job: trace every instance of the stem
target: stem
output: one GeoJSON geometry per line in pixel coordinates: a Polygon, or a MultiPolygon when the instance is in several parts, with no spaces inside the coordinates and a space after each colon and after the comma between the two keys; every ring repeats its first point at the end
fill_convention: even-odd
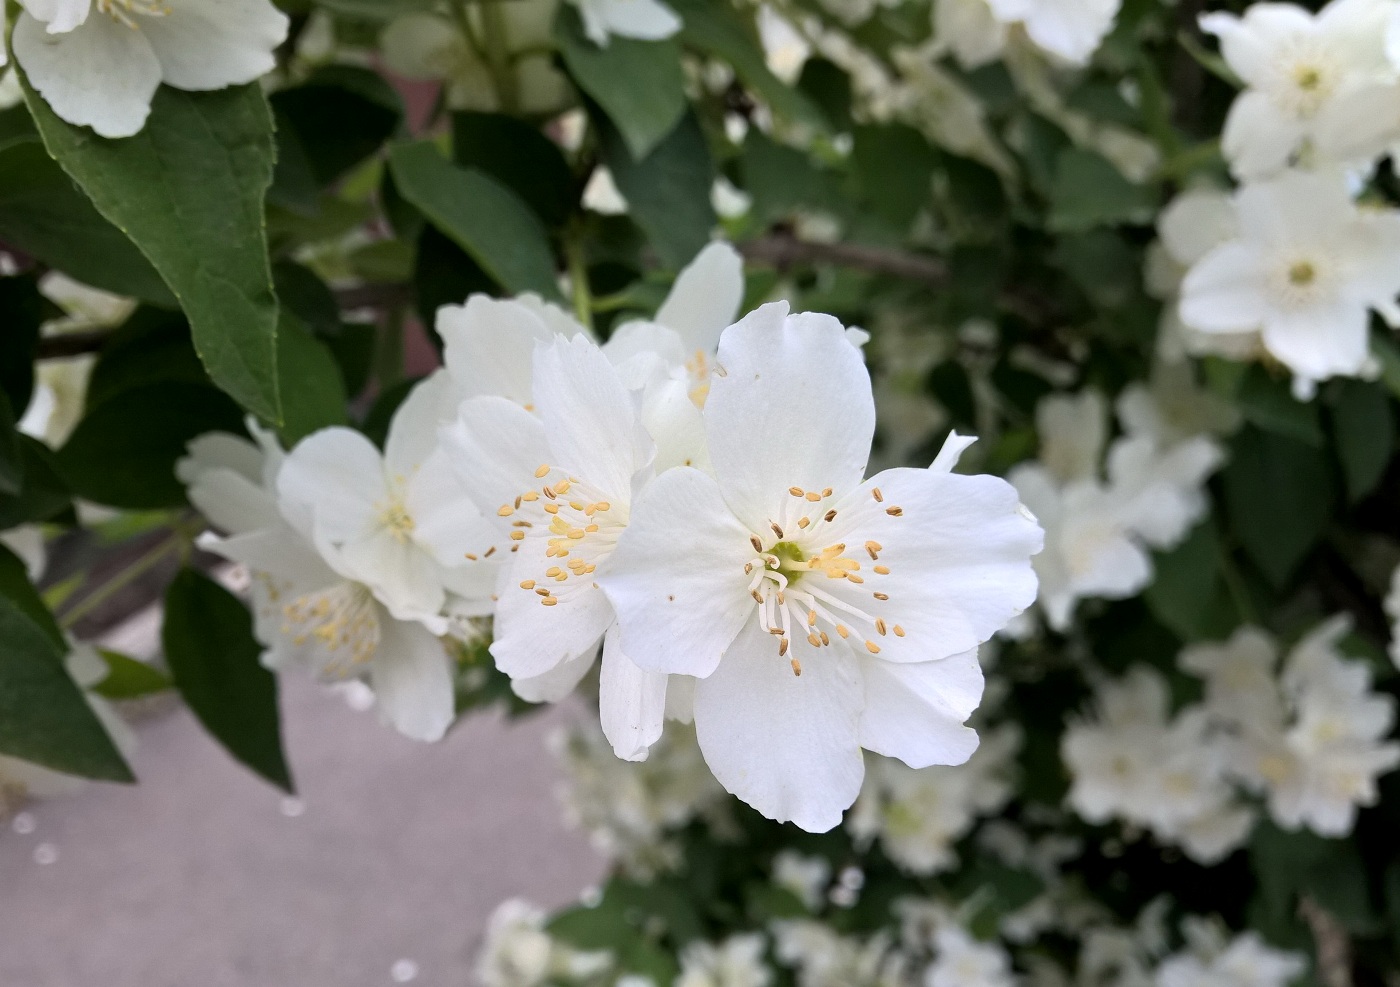
{"type": "Polygon", "coordinates": [[[1305,895],[1299,900],[1298,913],[1309,927],[1314,939],[1317,962],[1317,980],[1325,987],[1353,987],[1351,942],[1346,932],[1334,917],[1321,907],[1312,897],[1305,895]]]}
{"type": "Polygon", "coordinates": [[[480,5],[482,16],[484,57],[493,80],[501,111],[513,115],[518,113],[519,99],[517,80],[511,61],[511,53],[507,28],[503,13],[502,0],[481,0],[480,5]]]}
{"type": "Polygon", "coordinates": [[[405,309],[401,306],[396,306],[387,310],[385,319],[380,331],[374,359],[374,375],[382,392],[403,378],[404,374],[404,335],[405,309]]]}
{"type": "Polygon", "coordinates": [[[580,323],[590,330],[593,328],[593,306],[585,257],[580,239],[571,231],[566,241],[565,250],[575,314],[580,323]]]}
{"type": "Polygon", "coordinates": [[[1220,553],[1220,572],[1242,623],[1258,624],[1258,617],[1252,602],[1249,598],[1248,591],[1238,570],[1229,555],[1228,550],[1222,549],[1220,553]]]}
{"type": "Polygon", "coordinates": [[[189,535],[182,529],[175,529],[164,539],[91,593],[85,596],[59,618],[59,624],[64,630],[69,630],[120,591],[162,562],[171,553],[187,545],[189,535]]]}

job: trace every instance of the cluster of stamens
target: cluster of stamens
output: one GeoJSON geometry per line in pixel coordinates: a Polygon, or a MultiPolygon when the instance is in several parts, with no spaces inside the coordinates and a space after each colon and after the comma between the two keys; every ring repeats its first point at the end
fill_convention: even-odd
{"type": "MultiPolygon", "coordinates": [[[[547,533],[545,557],[559,562],[546,568],[540,578],[520,580],[519,589],[534,592],[543,606],[556,606],[559,600],[554,584],[567,584],[571,578],[577,583],[595,572],[600,556],[611,553],[620,526],[607,517],[614,507],[609,501],[583,495],[586,485],[578,477],[569,476],[528,490],[497,509],[500,518],[513,518],[509,535],[512,552],[517,552],[530,530],[543,527],[547,533]],[[534,520],[522,515],[527,513],[534,515],[534,520]]],[[[543,463],[535,472],[536,479],[546,478],[553,468],[543,463]]]]}
{"type": "Polygon", "coordinates": [[[379,625],[369,590],[359,584],[343,583],[325,591],[298,597],[282,607],[283,623],[281,630],[299,647],[315,639],[329,658],[319,669],[326,678],[347,678],[358,673],[373,657],[379,642],[379,625]]]}
{"type": "MultiPolygon", "coordinates": [[[[831,646],[831,632],[845,641],[856,631],[870,655],[879,654],[881,649],[875,639],[892,633],[897,637],[905,637],[904,627],[844,600],[805,577],[818,575],[856,585],[865,585],[864,567],[877,577],[891,574],[889,566],[879,561],[883,545],[870,539],[862,545],[869,563],[848,555],[846,542],[831,542],[812,554],[788,539],[790,530],[805,542],[821,542],[821,531],[839,517],[836,508],[821,509],[832,496],[832,490],[808,491],[793,485],[788,492],[797,503],[797,510],[786,509],[779,520],[768,523],[775,540],[769,545],[757,534],[749,536],[756,555],[745,564],[745,573],[752,577],[748,589],[758,606],[759,626],[779,639],[778,655],[787,656],[794,626],[804,633],[809,644],[816,648],[831,646]]],[[[888,593],[874,589],[871,596],[879,604],[889,600],[888,593]]],[[[901,517],[904,511],[895,505],[883,508],[890,517],[901,517]]],[[[800,662],[795,657],[790,659],[795,676],[803,673],[800,662]]],[[[871,488],[874,501],[883,504],[884,497],[878,488],[871,488]]]]}
{"type": "Polygon", "coordinates": [[[161,17],[169,15],[172,11],[170,5],[162,0],[96,0],[95,6],[98,12],[108,15],[128,28],[137,29],[139,25],[135,18],[139,16],[161,17]]]}

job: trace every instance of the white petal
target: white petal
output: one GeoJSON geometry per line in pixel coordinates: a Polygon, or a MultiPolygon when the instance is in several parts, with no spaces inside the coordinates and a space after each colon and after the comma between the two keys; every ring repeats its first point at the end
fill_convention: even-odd
{"type": "Polygon", "coordinates": [[[655,450],[639,422],[635,404],[606,356],[595,344],[580,336],[568,341],[561,339],[536,348],[533,392],[538,413],[544,425],[552,457],[549,464],[581,479],[604,492],[611,502],[621,505],[630,502],[633,476],[648,463],[655,450]]]}
{"type": "Polygon", "coordinates": [[[640,666],[657,671],[703,676],[710,674],[754,608],[743,566],[753,554],[749,533],[727,510],[715,480],[697,470],[679,467],[663,474],[643,489],[632,509],[630,521],[599,580],[617,612],[623,650],[640,666]]]}
{"type": "Polygon", "coordinates": [[[1284,115],[1263,92],[1248,90],[1238,96],[1229,110],[1222,136],[1222,150],[1235,174],[1243,178],[1258,178],[1274,173],[1285,166],[1290,156],[1298,147],[1304,135],[1303,127],[1295,117],[1284,115]]]}
{"type": "Polygon", "coordinates": [[[1383,153],[1400,131],[1400,91],[1394,83],[1386,81],[1368,84],[1330,100],[1320,111],[1314,123],[1313,141],[1318,154],[1330,161],[1371,163],[1371,159],[1383,153]]]}
{"type": "Polygon", "coordinates": [[[140,18],[139,30],[146,35],[161,65],[164,82],[178,88],[188,90],[212,90],[250,82],[270,72],[276,64],[273,52],[286,38],[289,19],[267,0],[179,0],[165,17],[140,18]]]}
{"type": "Polygon", "coordinates": [[[697,351],[709,355],[715,352],[722,332],[736,318],[744,293],[743,260],[729,243],[715,242],[706,246],[679,274],[669,294],[657,312],[655,321],[678,332],[685,345],[687,357],[697,351]]]}
{"type": "Polygon", "coordinates": [[[45,23],[49,33],[57,34],[69,32],[86,21],[92,9],[92,0],[21,0],[21,7],[36,19],[45,23]]]}
{"type": "Polygon", "coordinates": [[[479,397],[463,402],[456,422],[438,430],[445,456],[467,492],[486,517],[494,517],[502,505],[512,504],[515,498],[539,485],[536,472],[540,466],[548,464],[551,454],[543,423],[517,403],[501,397],[479,397]]]}
{"type": "Polygon", "coordinates": [[[1269,352],[1297,374],[1312,380],[1323,380],[1334,375],[1355,376],[1364,368],[1369,354],[1367,333],[1369,317],[1363,304],[1344,299],[1338,299],[1305,309],[1274,312],[1263,327],[1263,340],[1269,352]]]}
{"type": "Polygon", "coordinates": [[[613,610],[604,592],[573,580],[555,590],[557,604],[546,606],[532,588],[526,590],[519,583],[529,580],[541,581],[545,571],[558,560],[545,555],[548,546],[545,538],[528,538],[522,542],[503,573],[499,586],[494,640],[490,650],[499,668],[513,678],[540,676],[563,662],[592,651],[614,620],[613,610]]]}
{"type": "Polygon", "coordinates": [[[406,508],[414,523],[413,536],[415,543],[445,567],[461,567],[469,564],[468,553],[481,558],[489,547],[499,540],[499,528],[481,513],[467,494],[456,471],[448,461],[448,453],[441,449],[431,454],[410,479],[406,496],[406,508]]]}
{"type": "Polygon", "coordinates": [[[1157,227],[1163,244],[1172,259],[1184,267],[1194,264],[1214,248],[1238,236],[1238,224],[1232,199],[1224,192],[1211,189],[1194,189],[1178,194],[1159,216],[1157,227]]]}
{"type": "Polygon", "coordinates": [[[1260,328],[1267,311],[1263,266],[1259,254],[1238,240],[1216,247],[1190,269],[1183,283],[1179,308],[1181,320],[1188,326],[1202,332],[1239,332],[1260,328]]]}
{"type": "MultiPolygon", "coordinates": [[[[622,373],[622,367],[627,364],[653,371],[683,366],[689,354],[679,334],[673,329],[655,322],[643,320],[631,320],[617,327],[602,348],[609,359],[622,373]],[[642,356],[652,357],[649,361],[638,360],[642,356]]],[[[644,375],[632,370],[626,383],[630,386],[641,386],[651,375],[644,375]]]]}
{"type": "Polygon", "coordinates": [[[857,724],[864,696],[855,656],[841,646],[813,650],[804,639],[795,639],[790,656],[802,662],[802,676],[795,675],[787,657],[778,657],[775,639],[750,620],[714,673],[696,684],[695,721],[700,749],[717,780],[729,791],[771,819],[792,822],[810,832],[825,832],[837,825],[858,794],[864,771],[857,724]]]}
{"type": "Polygon", "coordinates": [[[436,633],[444,633],[447,625],[438,615],[446,600],[438,563],[411,541],[401,540],[387,530],[362,539],[348,542],[340,548],[341,571],[369,587],[397,620],[423,621],[436,633]]]}
{"type": "Polygon", "coordinates": [[[643,424],[656,444],[656,454],[652,468],[659,474],[675,466],[689,466],[708,471],[710,467],[703,415],[692,399],[688,380],[667,379],[649,386],[644,393],[641,412],[643,424]]]}
{"type": "Polygon", "coordinates": [[[623,760],[638,761],[645,759],[649,749],[661,736],[666,708],[667,674],[641,669],[621,651],[615,626],[605,637],[599,683],[599,704],[602,729],[617,756],[623,760]]]}
{"type": "Polygon", "coordinates": [[[897,664],[870,657],[864,659],[865,706],[860,719],[860,739],[862,747],[887,756],[898,758],[913,768],[964,763],[978,747],[977,732],[963,725],[981,700],[984,682],[975,650],[936,661],[897,664]]]}
{"type": "Polygon", "coordinates": [[[904,663],[939,659],[973,650],[1035,600],[1036,580],[1030,558],[1042,548],[1043,531],[1019,509],[1020,494],[1001,478],[983,475],[971,476],[901,468],[883,472],[841,504],[829,539],[849,544],[851,557],[861,556],[860,584],[810,573],[797,587],[815,579],[819,588],[886,623],[888,633],[881,635],[869,622],[852,619],[852,630],[876,644],[883,659],[904,663]],[[878,544],[878,562],[870,561],[862,548],[868,541],[878,544]],[[870,490],[881,489],[883,504],[875,504],[870,490]],[[872,597],[875,591],[888,595],[888,601],[872,597]],[[880,507],[903,512],[895,517],[880,507]],[[843,527],[842,513],[850,519],[843,527]]]}
{"type": "Polygon", "coordinates": [[[366,537],[377,527],[375,519],[388,496],[382,461],[378,451],[366,436],[349,428],[335,427],[317,432],[302,440],[288,455],[278,476],[278,493],[295,511],[306,510],[312,515],[317,535],[335,544],[366,537]]]}
{"type": "Polygon", "coordinates": [[[198,545],[201,549],[241,564],[256,572],[269,573],[287,585],[293,597],[324,589],[344,579],[316,551],[311,544],[288,526],[284,524],[276,527],[223,538],[206,534],[199,538],[198,545]]]}
{"type": "Polygon", "coordinates": [[[438,446],[438,427],[455,419],[457,410],[456,392],[450,376],[445,370],[439,369],[416,385],[394,413],[384,445],[384,463],[389,474],[406,481],[428,458],[438,446]]]}
{"type": "Polygon", "coordinates": [[[251,481],[241,472],[226,468],[203,469],[188,487],[187,492],[190,501],[212,525],[226,533],[237,534],[277,525],[280,515],[275,499],[258,484],[251,481]]]}
{"type": "Polygon", "coordinates": [[[537,703],[558,702],[570,694],[591,668],[597,656],[596,652],[590,651],[564,662],[547,672],[533,677],[512,679],[511,688],[516,695],[527,702],[537,703]]]}
{"type": "Polygon", "coordinates": [[[673,11],[659,0],[580,0],[585,9],[593,9],[610,34],[644,40],[660,40],[674,35],[681,28],[681,20],[673,11]]]}
{"type": "Polygon", "coordinates": [[[161,67],[144,34],[125,27],[106,15],[93,17],[67,33],[51,35],[30,14],[22,13],[16,21],[11,40],[15,54],[31,83],[59,116],[70,123],[89,126],[99,135],[112,138],[131,136],[140,131],[149,113],[150,103],[161,80],[161,67]]]}
{"type": "Polygon", "coordinates": [[[401,733],[412,739],[431,742],[441,739],[453,721],[455,703],[451,660],[441,642],[420,625],[381,618],[381,641],[373,659],[371,682],[381,716],[401,733]]]}
{"type": "Polygon", "coordinates": [[[518,300],[496,300],[480,294],[471,296],[464,306],[443,306],[437,313],[436,328],[444,343],[444,362],[462,397],[493,395],[504,397],[521,405],[528,405],[532,401],[531,384],[535,343],[551,341],[555,334],[532,308],[518,300]]]}
{"type": "Polygon", "coordinates": [[[951,430],[935,459],[930,465],[929,469],[938,472],[951,472],[955,468],[962,453],[977,441],[976,436],[962,436],[954,430],[951,430]]]}
{"type": "Polygon", "coordinates": [[[1253,86],[1267,85],[1277,71],[1280,47],[1285,43],[1312,32],[1313,18],[1307,11],[1291,3],[1266,2],[1250,5],[1243,20],[1230,13],[1216,12],[1202,16],[1199,21],[1202,31],[1218,35],[1222,53],[1230,67],[1244,81],[1253,86]]]}
{"type": "Polygon", "coordinates": [[[241,436],[225,432],[210,432],[196,437],[187,444],[187,456],[176,462],[175,471],[177,478],[187,484],[193,482],[201,471],[220,467],[234,470],[255,484],[261,484],[264,456],[259,447],[241,436]]]}
{"type": "Polygon", "coordinates": [[[835,489],[837,497],[861,483],[867,463],[876,418],[870,380],[861,352],[847,341],[842,326],[832,317],[810,314],[787,316],[786,302],[763,306],[726,330],[720,341],[718,359],[726,375],[713,380],[705,407],[706,430],[712,463],[730,507],[753,531],[764,530],[793,485],[809,490],[835,489]]]}

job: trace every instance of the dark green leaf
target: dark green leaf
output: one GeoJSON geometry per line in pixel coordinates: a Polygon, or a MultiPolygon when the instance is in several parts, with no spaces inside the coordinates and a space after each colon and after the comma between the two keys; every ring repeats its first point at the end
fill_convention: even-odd
{"type": "Polygon", "coordinates": [[[1216,607],[1222,588],[1219,566],[1220,545],[1214,522],[1208,518],[1174,549],[1156,555],[1154,580],[1144,594],[1145,601],[1155,617],[1184,641],[1198,640],[1210,636],[1212,631],[1230,631],[1214,625],[1212,619],[1218,611],[1216,607]]]}
{"type": "Polygon", "coordinates": [[[277,307],[271,279],[264,219],[264,196],[271,181],[274,157],[272,117],[258,83],[210,92],[187,92],[163,85],[154,97],[150,116],[140,134],[119,140],[107,140],[58,118],[26,83],[25,96],[50,153],[78,183],[105,217],[126,232],[162,275],[190,319],[195,346],[214,381],[252,412],[274,421],[281,417],[276,368],[277,307]]]}
{"type": "Polygon", "coordinates": [[[833,127],[839,131],[848,131],[853,125],[851,114],[852,90],[849,75],[831,61],[820,57],[813,57],[804,62],[796,87],[816,104],[833,127]]]}
{"type": "Polygon", "coordinates": [[[52,451],[41,442],[26,435],[21,435],[18,440],[24,465],[24,482],[18,495],[0,495],[0,530],[27,523],[37,523],[56,519],[71,507],[71,497],[66,483],[59,472],[56,459],[52,451]]]}
{"type": "Polygon", "coordinates": [[[1242,379],[1236,396],[1237,404],[1246,419],[1262,429],[1317,447],[1323,446],[1324,438],[1317,406],[1311,402],[1301,402],[1293,397],[1287,383],[1272,376],[1260,366],[1252,366],[1242,379]]]}
{"type": "Polygon", "coordinates": [[[163,381],[181,381],[191,383],[212,384],[194,349],[188,323],[180,313],[142,307],[137,309],[105,342],[89,380],[86,396],[86,406],[89,411],[115,395],[130,388],[163,381]]]}
{"type": "Polygon", "coordinates": [[[459,166],[480,169],[511,189],[551,228],[562,226],[575,206],[579,190],[573,174],[558,145],[528,123],[503,114],[461,112],[453,115],[453,158],[459,166]]]}
{"type": "Polygon", "coordinates": [[[648,155],[639,161],[630,156],[618,132],[602,122],[603,155],[619,190],[628,202],[630,215],[643,230],[664,263],[676,269],[689,262],[706,243],[717,220],[708,198],[713,178],[712,164],[703,132],[693,115],[689,115],[648,155]]]}
{"type": "Polygon", "coordinates": [[[16,419],[8,397],[5,393],[0,392],[0,495],[16,495],[21,491],[24,474],[24,462],[20,445],[20,435],[16,427],[16,419]]]}
{"type": "Polygon", "coordinates": [[[1330,409],[1337,450],[1349,499],[1354,503],[1372,492],[1380,481],[1390,460],[1395,441],[1395,423],[1389,400],[1383,390],[1375,385],[1357,380],[1341,380],[1336,389],[1336,400],[1330,409]]]}
{"type": "Polygon", "coordinates": [[[559,297],[553,257],[546,232],[531,210],[508,188],[478,169],[465,169],[452,165],[428,142],[394,145],[389,152],[396,186],[407,200],[420,209],[430,222],[459,245],[508,292],[535,291],[552,298],[559,297]]]}
{"type": "Polygon", "coordinates": [[[341,373],[328,347],[312,336],[295,316],[284,312],[278,335],[278,368],[283,377],[283,423],[278,432],[282,441],[289,447],[302,438],[321,428],[345,424],[347,398],[341,373]]]}
{"type": "Polygon", "coordinates": [[[0,712],[0,752],[65,773],[110,781],[134,782],[131,771],[81,691],[64,666],[65,652],[8,597],[0,597],[0,712]]]}
{"type": "Polygon", "coordinates": [[[0,595],[6,598],[28,617],[49,639],[60,650],[66,649],[65,638],[48,607],[31,581],[24,561],[4,546],[0,544],[0,595]]]}
{"type": "Polygon", "coordinates": [[[857,126],[854,135],[853,160],[862,196],[881,216],[905,230],[931,201],[931,180],[938,162],[938,155],[921,133],[903,124],[857,126]]]}
{"type": "Polygon", "coordinates": [[[100,650],[99,654],[108,667],[108,675],[91,689],[94,692],[110,700],[126,700],[143,697],[172,688],[173,683],[169,676],[152,665],[109,650],[100,650]]]}
{"type": "Polygon", "coordinates": [[[1048,227],[1061,232],[1081,231],[1102,225],[1150,224],[1157,200],[1150,189],[1130,182],[1106,159],[1091,151],[1070,147],[1060,152],[1056,162],[1056,173],[1052,189],[1048,227]]]}
{"type": "Polygon", "coordinates": [[[634,161],[650,154],[682,119],[687,107],[679,46],[673,41],[642,41],[613,36],[606,47],[598,47],[584,35],[580,16],[571,5],[561,4],[553,33],[568,72],[582,90],[600,105],[622,135],[624,144],[634,161]]]}
{"type": "Polygon", "coordinates": [[[286,174],[281,156],[290,148],[294,154],[290,168],[305,167],[318,187],[328,185],[379,150],[398,127],[403,115],[402,99],[382,77],[371,70],[345,65],[336,65],[317,70],[303,84],[276,92],[268,100],[277,115],[279,156],[276,175],[279,184],[295,178],[297,188],[305,182],[298,170],[286,174]]]}
{"type": "Polygon", "coordinates": [[[221,586],[194,570],[184,569],[174,578],[166,594],[162,640],[164,653],[177,689],[202,724],[235,758],[266,779],[290,793],[294,788],[282,750],[276,679],[260,662],[261,647],[253,636],[252,616],[240,601],[221,586]]]}
{"type": "Polygon", "coordinates": [[[119,393],[91,410],[81,421],[58,455],[60,469],[76,494],[98,503],[129,509],[150,509],[176,506],[184,503],[184,488],[174,474],[174,463],[185,454],[188,441],[208,431],[243,432],[242,412],[224,393],[207,385],[170,381],[134,387],[119,393]]]}
{"type": "Polygon", "coordinates": [[[32,277],[2,277],[0,281],[0,348],[0,391],[8,396],[12,409],[21,416],[28,407],[32,396],[37,345],[43,317],[44,301],[32,277]]]}
{"type": "Polygon", "coordinates": [[[38,142],[25,142],[0,151],[0,239],[87,284],[122,295],[132,296],[160,305],[173,307],[177,301],[155,269],[123,232],[106,219],[38,142]]]}

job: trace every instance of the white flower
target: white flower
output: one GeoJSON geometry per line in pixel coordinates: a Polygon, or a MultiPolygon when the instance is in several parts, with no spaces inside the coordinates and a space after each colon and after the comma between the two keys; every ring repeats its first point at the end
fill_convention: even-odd
{"type": "Polygon", "coordinates": [[[258,447],[232,435],[210,434],[191,442],[190,455],[177,465],[177,475],[187,484],[190,499],[227,538],[206,534],[199,540],[200,547],[246,566],[250,572],[256,635],[265,648],[262,663],[275,671],[300,666],[324,681],[368,678],[382,716],[404,735],[421,740],[438,740],[455,717],[451,662],[441,642],[419,623],[395,620],[364,585],[343,576],[332,564],[345,568],[333,547],[323,545],[329,560],[314,545],[306,510],[279,503],[275,490],[284,455],[273,437],[250,422],[258,447]]]}
{"type": "Polygon", "coordinates": [[[1020,730],[1012,723],[983,731],[978,749],[965,764],[912,769],[892,759],[878,758],[869,764],[865,787],[847,819],[847,827],[859,842],[878,838],[886,855],[911,874],[929,875],[957,866],[954,844],[971,830],[978,817],[997,812],[1014,794],[1011,782],[1012,763],[1021,742],[1020,730]]]}
{"type": "Polygon", "coordinates": [[[1007,43],[1007,25],[997,18],[987,0],[935,0],[932,12],[935,40],[942,46],[946,46],[964,69],[972,70],[1000,58],[1007,43]]]}
{"type": "Polygon", "coordinates": [[[673,987],[768,987],[774,976],[763,960],[766,944],[764,936],[756,933],[734,935],[717,944],[694,942],[686,946],[680,955],[681,971],[673,987]]]}
{"type": "Polygon", "coordinates": [[[1100,461],[1107,435],[1107,406],[1102,395],[1090,388],[1076,394],[1053,394],[1040,401],[1035,412],[1036,426],[1040,439],[1039,460],[1060,484],[1066,484],[1098,475],[1100,461]]]}
{"type": "Polygon", "coordinates": [[[1250,931],[1238,936],[1226,945],[1218,944],[1216,949],[1184,951],[1170,956],[1160,965],[1155,974],[1155,987],[1288,987],[1306,968],[1304,957],[1298,953],[1276,950],[1266,945],[1257,933],[1250,931]]]}
{"type": "Polygon", "coordinates": [[[501,522],[501,544],[510,546],[510,558],[501,573],[491,652],[500,668],[514,679],[532,680],[548,675],[549,698],[559,698],[581,679],[603,641],[600,698],[603,728],[622,758],[641,759],[660,734],[665,710],[667,675],[638,668],[626,655],[615,632],[613,608],[599,587],[620,534],[628,525],[633,489],[650,475],[654,446],[638,417],[633,398],[603,351],[582,336],[538,346],[535,359],[532,403],[537,415],[505,397],[481,396],[463,402],[456,422],[442,430],[443,446],[482,511],[501,522]]]}
{"type": "Polygon", "coordinates": [[[1123,523],[1146,544],[1154,548],[1169,549],[1177,545],[1190,529],[1207,513],[1209,505],[1203,484],[1223,462],[1224,454],[1218,443],[1204,436],[1193,436],[1164,449],[1150,436],[1118,439],[1110,449],[1107,458],[1107,471],[1123,523]]]}
{"type": "Polygon", "coordinates": [[[703,421],[715,477],[685,466],[666,471],[640,493],[607,572],[598,579],[617,610],[623,651],[649,669],[697,676],[694,710],[701,750],[723,786],[770,817],[821,832],[833,827],[858,793],[863,773],[862,746],[916,765],[963,762],[972,752],[976,735],[961,725],[981,696],[981,674],[972,650],[1030,602],[1035,588],[1028,557],[1040,547],[1040,530],[1019,512],[1014,492],[1000,479],[912,469],[893,469],[862,482],[875,421],[869,375],[841,325],[827,315],[787,315],[787,305],[775,302],[759,309],[724,332],[717,357],[723,371],[710,388],[703,421]]]}
{"type": "Polygon", "coordinates": [[[1170,720],[1166,680],[1154,670],[1138,665],[1120,682],[1104,683],[1097,691],[1097,719],[1071,724],[1062,741],[1062,755],[1073,779],[1068,801],[1083,818],[1097,824],[1116,817],[1150,829],[1160,840],[1181,845],[1191,857],[1206,864],[1216,862],[1244,841],[1253,823],[1253,814],[1236,800],[1227,778],[1228,758],[1225,748],[1210,731],[1210,721],[1204,708],[1187,707],[1170,720]]]}
{"type": "Polygon", "coordinates": [[[1275,2],[1250,4],[1241,18],[1221,11],[1202,16],[1201,29],[1219,36],[1224,59],[1247,86],[1231,106],[1223,134],[1223,151],[1237,176],[1249,179],[1275,174],[1299,154],[1310,163],[1370,164],[1400,132],[1398,75],[1387,57],[1384,40],[1394,6],[1384,0],[1334,0],[1316,14],[1292,3],[1275,2]]]}
{"type": "Polygon", "coordinates": [[[444,362],[458,400],[486,395],[502,397],[528,408],[532,405],[532,370],[536,344],[569,337],[586,332],[568,313],[528,292],[511,299],[495,299],[483,294],[474,294],[462,305],[442,306],[436,314],[436,328],[444,343],[444,362]]]}
{"type": "Polygon", "coordinates": [[[1351,201],[1345,178],[1336,172],[1288,172],[1274,179],[1242,187],[1235,198],[1240,230],[1237,237],[1211,250],[1190,269],[1181,288],[1180,317],[1187,326],[1204,333],[1238,333],[1257,329],[1268,352],[1294,372],[1296,393],[1310,397],[1316,382],[1336,375],[1357,376],[1368,367],[1368,309],[1374,309],[1389,320],[1400,321],[1394,296],[1400,291],[1400,267],[1393,262],[1400,249],[1400,215],[1394,210],[1362,209],[1351,201]]]}
{"type": "Polygon", "coordinates": [[[1277,675],[1278,649],[1273,639],[1256,627],[1241,627],[1227,642],[1196,644],[1182,651],[1177,660],[1181,668],[1202,678],[1205,683],[1205,709],[1221,722],[1257,730],[1275,729],[1282,715],[1278,691],[1277,675]]]}
{"type": "Polygon", "coordinates": [[[274,51],[286,38],[288,19],[267,0],[182,0],[169,4],[155,0],[24,0],[24,10],[15,21],[12,42],[16,57],[31,82],[58,115],[71,123],[89,126],[104,137],[128,137],[142,130],[159,83],[190,91],[214,90],[255,80],[275,68],[274,51]]]}
{"type": "Polygon", "coordinates": [[[865,941],[840,935],[824,924],[810,919],[773,922],[776,955],[781,961],[798,969],[797,987],[907,987],[910,975],[907,960],[882,932],[865,941]]]}
{"type": "Polygon", "coordinates": [[[783,849],[773,859],[772,880],[775,885],[791,892],[810,911],[817,911],[825,899],[832,875],[831,865],[824,857],[807,856],[790,849],[783,849]]]}
{"type": "Polygon", "coordinates": [[[510,899],[497,906],[488,923],[486,936],[477,960],[476,975],[481,987],[544,987],[565,978],[597,976],[609,968],[612,959],[608,953],[578,951],[553,939],[545,929],[546,915],[542,910],[520,899],[510,899]]]}
{"type": "Polygon", "coordinates": [[[449,592],[457,594],[480,614],[488,613],[495,568],[481,560],[496,543],[496,530],[474,509],[445,453],[435,447],[441,404],[451,387],[446,375],[439,372],[417,387],[394,414],[382,455],[364,434],[342,427],[324,429],[302,440],[286,457],[277,479],[279,499],[307,516],[314,542],[331,566],[347,578],[369,587],[397,620],[419,621],[436,634],[444,633],[449,592]]]}
{"type": "Polygon", "coordinates": [[[1010,960],[1004,948],[995,943],[979,942],[957,925],[945,924],[934,933],[935,959],[925,972],[924,987],[1014,987],[1016,981],[1011,971],[1010,960]]]}
{"type": "Polygon", "coordinates": [[[1074,65],[1085,65],[1111,29],[1120,6],[1120,0],[989,0],[993,13],[998,20],[1006,24],[1022,24],[1031,41],[1040,48],[1074,65]]]}
{"type": "Polygon", "coordinates": [[[659,0],[570,0],[578,9],[583,21],[586,35],[599,46],[607,46],[610,36],[614,36],[644,40],[658,40],[670,37],[680,30],[682,23],[674,11],[659,0]]]}

